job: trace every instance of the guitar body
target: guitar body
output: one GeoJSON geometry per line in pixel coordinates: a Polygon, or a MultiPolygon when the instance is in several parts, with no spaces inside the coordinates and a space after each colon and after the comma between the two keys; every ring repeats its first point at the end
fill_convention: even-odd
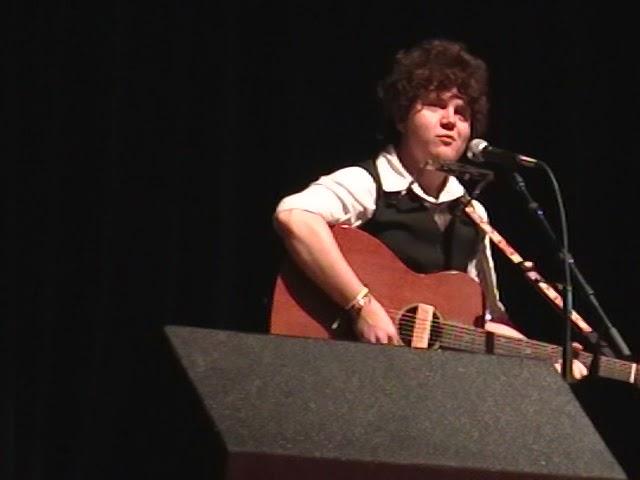
{"type": "MultiPolygon", "coordinates": [[[[408,312],[418,304],[424,304],[434,306],[439,317],[446,320],[467,325],[475,325],[483,318],[484,308],[481,286],[473,279],[462,272],[441,272],[433,274],[418,274],[409,269],[381,242],[364,231],[350,227],[339,225],[333,228],[333,234],[343,254],[355,272],[376,298],[388,311],[393,321],[398,325],[404,312],[408,312]]],[[[337,305],[296,266],[288,260],[283,267],[276,281],[270,320],[270,333],[284,335],[333,339],[354,339],[351,320],[341,306],[337,305]]]]}

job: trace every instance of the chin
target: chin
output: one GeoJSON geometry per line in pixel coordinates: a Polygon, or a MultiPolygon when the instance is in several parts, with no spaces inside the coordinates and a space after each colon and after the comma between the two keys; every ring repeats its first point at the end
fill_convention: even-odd
{"type": "Polygon", "coordinates": [[[462,157],[462,152],[454,151],[449,148],[445,148],[438,151],[434,152],[434,157],[443,163],[452,163],[457,161],[462,157]]]}

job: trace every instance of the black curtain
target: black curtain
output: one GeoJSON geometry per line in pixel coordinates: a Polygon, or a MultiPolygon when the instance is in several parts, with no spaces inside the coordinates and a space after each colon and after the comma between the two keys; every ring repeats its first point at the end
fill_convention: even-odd
{"type": "MultiPolygon", "coordinates": [[[[266,333],[271,288],[284,252],[270,224],[276,201],[323,173],[359,159],[377,145],[379,122],[375,88],[396,50],[423,38],[444,37],[462,41],[490,64],[492,109],[488,138],[493,144],[546,160],[558,178],[568,214],[571,250],[602,306],[636,355],[640,345],[633,298],[638,284],[635,268],[636,138],[639,75],[635,54],[633,16],[623,10],[602,11],[579,2],[494,2],[457,6],[435,2],[404,2],[398,6],[331,2],[321,5],[254,3],[167,2],[146,5],[114,0],[111,4],[12,5],[5,19],[4,95],[7,168],[3,177],[8,301],[2,329],[3,398],[2,473],[8,478],[113,478],[134,472],[162,477],[178,474],[189,466],[168,460],[172,446],[162,438],[177,433],[161,405],[171,388],[170,376],[158,360],[164,350],[162,327],[173,324],[266,333]]],[[[519,251],[552,278],[561,280],[554,252],[506,178],[499,175],[483,194],[495,225],[519,251]]],[[[545,340],[561,342],[561,319],[524,280],[516,268],[496,253],[504,300],[525,333],[545,340]]],[[[580,392],[598,420],[632,396],[625,390],[615,396],[596,385],[580,392]]],[[[537,172],[526,172],[528,186],[557,229],[557,209],[548,178],[537,172]]],[[[576,301],[594,327],[600,324],[579,290],[576,301]]],[[[611,433],[611,443],[623,443],[611,433]]]]}

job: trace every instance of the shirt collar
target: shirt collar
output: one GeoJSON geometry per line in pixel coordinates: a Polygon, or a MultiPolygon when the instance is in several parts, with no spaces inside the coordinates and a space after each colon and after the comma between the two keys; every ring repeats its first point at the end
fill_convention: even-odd
{"type": "Polygon", "coordinates": [[[411,184],[411,188],[418,196],[431,203],[435,204],[447,202],[454,200],[462,196],[465,191],[461,183],[453,176],[448,176],[447,182],[437,199],[425,193],[416,182],[412,183],[412,177],[403,166],[400,161],[393,145],[388,145],[379,155],[376,160],[376,164],[380,177],[382,189],[387,192],[392,192],[403,191],[411,184]]]}

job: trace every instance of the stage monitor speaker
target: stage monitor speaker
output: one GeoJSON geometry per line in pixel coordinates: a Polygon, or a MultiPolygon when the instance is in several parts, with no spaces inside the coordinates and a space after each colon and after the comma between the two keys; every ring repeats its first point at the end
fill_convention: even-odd
{"type": "Polygon", "coordinates": [[[211,426],[222,441],[225,479],[397,479],[623,479],[627,477],[583,411],[568,386],[550,365],[534,360],[447,351],[432,351],[341,341],[298,338],[187,327],[169,326],[164,329],[176,354],[211,419],[211,426]]]}

